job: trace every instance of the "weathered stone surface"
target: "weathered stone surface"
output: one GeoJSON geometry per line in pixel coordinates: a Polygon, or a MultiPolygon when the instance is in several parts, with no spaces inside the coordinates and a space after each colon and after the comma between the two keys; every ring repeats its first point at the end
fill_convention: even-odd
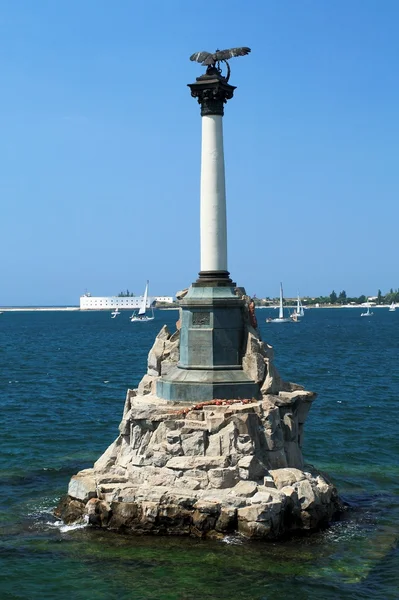
{"type": "Polygon", "coordinates": [[[142,379],[138,387],[138,394],[141,395],[152,394],[154,390],[154,383],[156,379],[152,376],[146,374],[142,379]]]}
{"type": "Polygon", "coordinates": [[[190,456],[205,455],[205,443],[207,438],[204,431],[194,431],[193,433],[189,434],[186,433],[181,435],[181,441],[183,452],[185,456],[190,456]]]}
{"type": "Polygon", "coordinates": [[[159,374],[176,365],[179,355],[179,331],[171,335],[165,326],[158,335],[148,357],[148,370],[136,390],[128,390],[118,437],[97,461],[92,469],[86,469],[72,478],[69,487],[69,495],[60,501],[55,514],[68,523],[87,520],[93,526],[141,534],[191,535],[215,539],[232,531],[237,531],[250,538],[273,540],[298,529],[312,530],[327,523],[342,507],[335,488],[326,477],[311,467],[304,470],[301,448],[304,422],[315,395],[281,379],[273,364],[273,349],[261,341],[256,330],[248,321],[244,363],[262,389],[262,398],[242,401],[214,401],[207,403],[172,403],[155,397],[155,387],[159,374]]]}
{"type": "Polygon", "coordinates": [[[264,358],[261,353],[255,352],[253,353],[244,355],[242,363],[244,372],[254,381],[258,383],[262,383],[264,379],[266,371],[266,367],[265,363],[264,358]]]}
{"type": "Polygon", "coordinates": [[[86,515],[86,510],[85,503],[79,500],[74,499],[70,496],[64,496],[60,501],[54,511],[54,515],[58,518],[62,519],[64,523],[68,525],[72,523],[77,523],[84,522],[86,515]]]}
{"type": "Polygon", "coordinates": [[[97,497],[97,489],[96,480],[93,474],[93,469],[88,469],[85,471],[83,471],[77,475],[73,476],[70,481],[68,488],[68,495],[75,499],[82,500],[80,501],[87,502],[91,498],[97,497]]]}
{"type": "Polygon", "coordinates": [[[258,488],[257,484],[255,482],[251,481],[246,481],[240,480],[235,486],[232,491],[239,496],[247,497],[251,497],[252,496],[257,492],[258,488]]]}
{"type": "Polygon", "coordinates": [[[107,527],[111,514],[111,509],[108,503],[97,498],[91,498],[86,505],[86,513],[88,516],[90,524],[95,526],[102,527],[107,527]]]}
{"type": "Polygon", "coordinates": [[[245,456],[238,461],[239,473],[241,479],[246,480],[255,480],[257,481],[263,478],[266,474],[267,470],[264,464],[255,456],[251,455],[252,456],[245,456]]]}
{"type": "Polygon", "coordinates": [[[214,488],[229,488],[234,487],[238,480],[238,467],[228,467],[226,468],[217,468],[209,470],[208,474],[209,482],[210,486],[214,488]]]}
{"type": "Polygon", "coordinates": [[[280,468],[282,469],[270,470],[270,475],[273,479],[278,490],[286,486],[290,486],[306,478],[305,474],[301,470],[294,468],[280,468]]]}

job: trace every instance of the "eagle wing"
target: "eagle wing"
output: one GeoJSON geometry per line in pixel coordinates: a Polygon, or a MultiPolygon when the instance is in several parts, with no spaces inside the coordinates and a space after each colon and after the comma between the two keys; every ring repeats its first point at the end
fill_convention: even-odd
{"type": "Polygon", "coordinates": [[[200,52],[197,52],[191,55],[190,58],[191,61],[195,61],[201,63],[202,63],[208,58],[213,56],[211,53],[204,51],[200,52]]]}
{"type": "Polygon", "coordinates": [[[238,48],[233,48],[220,51],[216,51],[213,55],[213,58],[217,61],[225,60],[238,56],[242,56],[246,55],[252,51],[249,47],[236,47],[238,48]]]}

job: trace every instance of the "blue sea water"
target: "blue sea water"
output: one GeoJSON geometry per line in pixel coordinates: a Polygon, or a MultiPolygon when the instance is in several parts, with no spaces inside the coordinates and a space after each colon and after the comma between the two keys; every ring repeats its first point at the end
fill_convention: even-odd
{"type": "Polygon", "coordinates": [[[307,461],[328,473],[350,507],[343,519],[322,533],[279,543],[247,543],[233,537],[224,542],[169,538],[133,537],[87,528],[64,527],[51,514],[59,498],[65,493],[71,475],[91,465],[116,437],[127,387],[135,387],[145,371],[147,354],[160,327],[166,322],[173,331],[176,311],[157,311],[155,322],[131,324],[126,313],[113,320],[108,312],[12,312],[0,314],[0,600],[67,598],[73,600],[167,600],[222,599],[270,600],[293,597],[297,600],[318,599],[364,599],[387,600],[399,598],[399,559],[398,542],[399,510],[399,438],[397,408],[399,397],[399,311],[390,314],[387,309],[375,309],[373,318],[360,318],[360,309],[313,309],[297,324],[265,324],[265,317],[273,313],[264,309],[257,312],[263,338],[274,346],[277,365],[284,379],[300,383],[319,393],[305,427],[304,455],[307,461]]]}

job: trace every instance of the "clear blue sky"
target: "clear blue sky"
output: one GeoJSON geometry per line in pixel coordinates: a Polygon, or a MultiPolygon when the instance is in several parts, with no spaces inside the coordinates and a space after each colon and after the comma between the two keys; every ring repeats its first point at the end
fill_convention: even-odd
{"type": "Polygon", "coordinates": [[[152,294],[173,294],[196,279],[199,268],[200,113],[186,86],[202,73],[202,68],[188,60],[192,52],[247,45],[253,49],[249,56],[231,60],[232,84],[238,86],[234,98],[227,104],[224,121],[228,212],[229,266],[233,279],[251,294],[276,296],[282,279],[286,294],[320,295],[345,289],[348,295],[371,294],[398,286],[399,106],[399,3],[395,0],[333,0],[237,1],[135,0],[0,0],[0,211],[0,305],[47,304],[77,304],[79,295],[87,289],[94,295],[110,295],[126,288],[140,295],[148,277],[152,294]]]}

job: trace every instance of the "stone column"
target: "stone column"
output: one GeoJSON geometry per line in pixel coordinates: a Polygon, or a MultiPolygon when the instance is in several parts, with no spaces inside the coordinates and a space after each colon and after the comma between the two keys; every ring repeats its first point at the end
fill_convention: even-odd
{"type": "Polygon", "coordinates": [[[227,228],[225,178],[223,136],[223,123],[224,105],[233,95],[235,87],[228,84],[216,68],[209,68],[206,74],[198,78],[195,83],[189,85],[192,96],[196,98],[201,106],[202,126],[201,181],[200,227],[201,251],[200,276],[199,280],[204,282],[215,281],[230,283],[227,262],[227,228]]]}
{"type": "Polygon", "coordinates": [[[232,97],[235,87],[230,85],[217,68],[209,67],[206,73],[189,86],[193,97],[197,98],[201,108],[202,125],[201,190],[201,268],[197,281],[191,285],[187,294],[180,302],[180,352],[177,366],[161,376],[157,383],[157,396],[172,401],[199,402],[217,398],[257,398],[259,393],[259,385],[248,376],[241,366],[246,333],[243,314],[244,302],[235,292],[235,283],[230,279],[227,264],[227,237],[225,180],[223,142],[223,124],[224,104],[232,97]]]}
{"type": "Polygon", "coordinates": [[[223,127],[221,115],[203,115],[202,120],[202,144],[201,167],[201,195],[200,214],[201,250],[201,272],[227,272],[227,234],[225,180],[223,140],[223,127]]]}

